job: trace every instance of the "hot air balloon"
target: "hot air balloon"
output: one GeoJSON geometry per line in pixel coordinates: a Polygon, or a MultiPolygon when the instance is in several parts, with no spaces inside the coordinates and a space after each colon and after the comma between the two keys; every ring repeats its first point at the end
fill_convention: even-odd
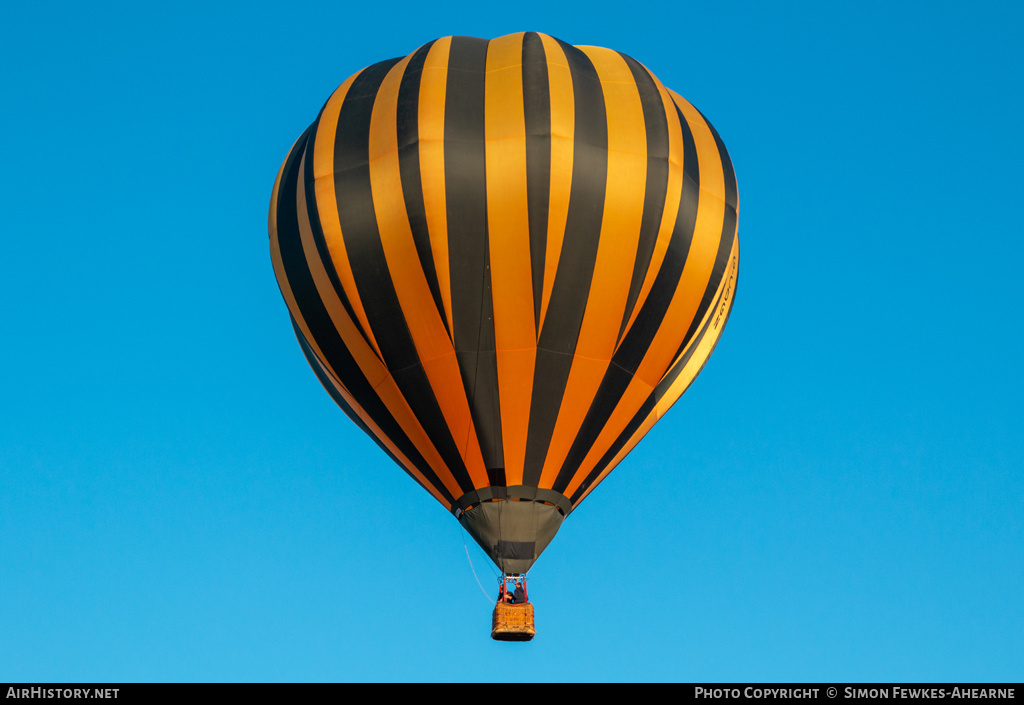
{"type": "MultiPolygon", "coordinates": [[[[454,515],[503,573],[520,583],[569,515],[682,395],[706,362],[724,330],[735,296],[738,260],[736,179],[720,136],[700,113],[635,59],[610,49],[569,44],[544,34],[525,32],[489,40],[460,36],[437,39],[402,57],[371,65],[345,80],[290,149],[274,184],[269,217],[271,261],[300,346],[322,385],[346,414],[402,469],[454,515]]],[[[517,617],[501,599],[494,611],[494,638],[527,639],[533,635],[532,614],[517,617]]]]}

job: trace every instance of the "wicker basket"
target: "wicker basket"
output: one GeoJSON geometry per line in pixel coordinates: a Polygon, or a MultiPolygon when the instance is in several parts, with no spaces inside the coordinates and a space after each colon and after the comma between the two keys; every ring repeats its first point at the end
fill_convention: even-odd
{"type": "Polygon", "coordinates": [[[497,602],[492,617],[492,639],[504,641],[529,641],[537,634],[534,625],[534,609],[532,603],[510,604],[497,602]]]}

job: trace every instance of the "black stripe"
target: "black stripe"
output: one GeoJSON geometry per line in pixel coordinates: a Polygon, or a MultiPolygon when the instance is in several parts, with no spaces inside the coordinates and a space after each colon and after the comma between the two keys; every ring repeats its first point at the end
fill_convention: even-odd
{"type": "MultiPolygon", "coordinates": [[[[666,394],[696,352],[702,340],[713,326],[714,317],[709,317],[699,332],[693,339],[689,348],[671,367],[655,387],[652,394],[658,402],[666,394]]],[[[694,375],[692,380],[695,380],[709,359],[714,347],[707,354],[700,367],[694,375]]],[[[715,302],[721,301],[721,295],[715,302]]]]}
{"type": "Polygon", "coordinates": [[[674,227],[665,256],[646,299],[629,331],[613,357],[613,363],[622,367],[632,374],[636,371],[661,325],[681,279],[692,243],[699,201],[700,177],[696,146],[691,132],[681,112],[677,110],[677,115],[682,131],[684,157],[684,169],[679,207],[674,227]]]}
{"type": "Polygon", "coordinates": [[[490,274],[487,216],[485,117],[485,93],[487,40],[468,37],[453,37],[450,49],[446,93],[444,139],[445,177],[454,345],[490,484],[505,485],[505,481],[490,274]]]}
{"type": "Polygon", "coordinates": [[[722,166],[725,190],[725,204],[723,221],[719,245],[711,275],[700,304],[677,354],[683,349],[707,311],[718,288],[728,262],[733,240],[736,234],[738,199],[735,174],[730,157],[717,132],[704,116],[700,114],[714,137],[722,166]]]}
{"type": "Polygon", "coordinates": [[[659,330],[676,291],[689,254],[696,219],[700,178],[696,149],[692,134],[681,113],[677,110],[682,129],[684,156],[684,170],[679,209],[664,259],[646,299],[635,320],[616,352],[553,487],[558,491],[564,491],[611,416],[659,330]]]}
{"type": "MultiPolygon", "coordinates": [[[[711,305],[725,272],[735,236],[738,199],[735,175],[731,160],[721,139],[709,122],[701,115],[714,137],[723,169],[726,201],[718,251],[709,281],[695,315],[680,346],[673,357],[679,357],[689,345],[689,352],[673,365],[656,387],[651,396],[574,495],[574,502],[599,475],[602,470],[628,440],[650,412],[656,402],[661,399],[689,361],[715,318],[710,316],[695,339],[694,334],[711,305]]],[[[590,428],[592,422],[589,414],[568,458],[566,471],[578,469],[601,429],[590,428]]],[[[681,112],[676,108],[685,132],[684,144],[693,146],[692,134],[681,112]]],[[[685,156],[684,166],[691,163],[696,167],[696,155],[695,150],[692,155],[688,152],[685,156]]],[[[710,357],[713,347],[701,365],[701,370],[710,357]]],[[[732,294],[734,300],[736,287],[734,282],[732,294]]],[[[606,375],[606,381],[618,377],[606,375]]],[[[556,484],[555,489],[560,491],[565,489],[556,484]]],[[[725,325],[729,315],[720,325],[725,325]]],[[[599,404],[595,400],[594,410],[599,404]]],[[[699,196],[699,182],[696,191],[699,196]]],[[[598,399],[603,395],[599,390],[598,399]]],[[[639,317],[634,326],[640,323],[639,317]]],[[[570,480],[572,475],[566,472],[570,480]]]]}
{"type": "Polygon", "coordinates": [[[374,65],[364,70],[353,83],[341,107],[335,146],[335,178],[338,212],[357,287],[372,331],[379,345],[383,359],[399,388],[443,460],[463,490],[473,489],[473,484],[420,361],[390,275],[380,236],[372,195],[369,160],[369,130],[374,102],[381,83],[389,71],[399,60],[395,59],[374,65]]]}
{"type": "Polygon", "coordinates": [[[308,138],[306,149],[308,154],[305,165],[304,180],[304,188],[307,205],[306,209],[312,235],[319,257],[334,290],[349,317],[364,340],[370,345],[370,339],[360,320],[356,315],[352,304],[341,283],[327,244],[317,208],[308,206],[316,203],[314,160],[315,141],[323,109],[307,132],[308,138]]]}
{"type": "Polygon", "coordinates": [[[343,382],[357,402],[395,445],[420,471],[431,485],[449,501],[454,499],[392,416],[362,372],[338,333],[317,291],[302,248],[295,194],[299,176],[299,161],[306,146],[307,132],[296,145],[285,166],[278,192],[277,217],[278,241],[286,279],[298,307],[318,346],[325,356],[325,362],[343,382]]]}
{"type": "Polygon", "coordinates": [[[547,60],[542,42],[537,33],[529,32],[524,35],[522,58],[522,70],[526,139],[527,185],[529,232],[535,315],[535,324],[539,329],[547,240],[550,192],[551,144],[551,110],[547,60]]]}
{"type": "MultiPolygon", "coordinates": [[[[574,508],[582,495],[597,479],[607,466],[621,450],[642,424],[681,373],[694,354],[700,342],[709,329],[711,319],[709,319],[699,333],[686,355],[676,362],[651,393],[631,420],[574,493],[571,498],[574,508]]],[[[714,348],[711,349],[700,366],[702,370],[714,348]]],[[[700,373],[699,369],[693,379],[700,373]]]]}
{"type": "MultiPolygon", "coordinates": [[[[392,451],[385,444],[367,425],[340,393],[335,386],[330,374],[318,360],[293,319],[292,325],[301,348],[310,366],[323,387],[332,399],[355,424],[413,480],[422,487],[429,490],[427,486],[411,473],[392,451]]],[[[444,497],[452,502],[451,495],[443,485],[430,471],[426,476],[433,479],[431,486],[439,490],[444,497]]],[[[418,464],[416,469],[421,469],[418,464]]]]}
{"type": "Polygon", "coordinates": [[[430,237],[425,210],[420,169],[418,125],[419,97],[423,66],[428,52],[435,42],[433,41],[419,48],[411,57],[400,84],[397,109],[397,135],[400,175],[406,210],[421,266],[440,317],[450,335],[432,252],[430,237]]]}
{"type": "Polygon", "coordinates": [[[726,202],[732,209],[738,213],[739,207],[737,183],[734,167],[730,156],[718,132],[702,113],[698,112],[711,132],[715,140],[720,156],[723,168],[725,188],[726,193],[725,198],[726,202]]]}
{"type": "Polygon", "coordinates": [[[581,483],[570,499],[574,510],[583,493],[592,485],[615,456],[628,441],[646,418],[654,410],[657,400],[652,394],[645,401],[634,417],[597,464],[594,469],[581,483]]]}
{"type": "Polygon", "coordinates": [[[668,185],[670,152],[667,119],[661,94],[654,80],[645,68],[629,56],[621,55],[631,70],[641,101],[647,140],[647,170],[644,203],[633,275],[626,305],[617,339],[620,340],[631,315],[651,261],[664,211],[668,185]]]}
{"type": "Polygon", "coordinates": [[[593,64],[582,51],[559,41],[567,59],[573,86],[575,119],[572,184],[563,242],[549,305],[538,343],[524,471],[524,484],[536,485],[539,481],[569,374],[591,285],[602,224],[607,172],[607,121],[602,86],[593,64]]]}

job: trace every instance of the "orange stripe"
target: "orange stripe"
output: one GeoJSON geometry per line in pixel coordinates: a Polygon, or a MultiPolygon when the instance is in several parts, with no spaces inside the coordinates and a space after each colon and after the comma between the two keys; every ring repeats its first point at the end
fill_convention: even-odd
{"type": "Polygon", "coordinates": [[[726,192],[720,153],[709,126],[701,114],[684,98],[676,92],[669,90],[670,95],[683,114],[693,134],[697,146],[700,175],[700,187],[702,192],[706,191],[718,199],[724,201],[726,197],[726,192]],[[705,161],[709,167],[714,168],[714,178],[710,180],[705,180],[705,161]]]}
{"type": "Polygon", "coordinates": [[[341,383],[330,369],[317,358],[315,358],[317,364],[336,390],[365,424],[372,433],[394,456],[402,467],[406,469],[436,499],[450,511],[453,506],[444,497],[422,474],[417,468],[395,445],[383,432],[355,400],[349,391],[341,383]]]}
{"type": "Polygon", "coordinates": [[[564,52],[556,40],[547,35],[539,34],[546,56],[550,96],[551,154],[548,223],[539,329],[543,327],[561,252],[568,212],[573,170],[575,113],[574,94],[571,73],[564,52]]]}
{"type": "Polygon", "coordinates": [[[378,357],[381,357],[380,350],[368,322],[354,278],[338,216],[339,205],[336,196],[334,172],[334,154],[337,129],[341,106],[352,83],[362,70],[349,78],[334,92],[322,110],[313,146],[313,159],[314,183],[317,212],[326,244],[343,290],[378,357]]]}
{"type": "MultiPolygon", "coordinates": [[[[320,297],[338,334],[363,374],[389,412],[441,481],[453,496],[458,497],[462,491],[397,386],[389,371],[368,345],[349,316],[330,281],[314,241],[308,217],[305,189],[300,187],[297,194],[297,208],[299,216],[299,228],[304,256],[320,297]]],[[[340,379],[339,375],[324,362],[323,367],[330,369],[332,375],[340,379]]],[[[300,173],[305,161],[305,155],[300,166],[300,173]]],[[[321,359],[325,359],[322,353],[318,353],[321,359]]],[[[312,338],[307,337],[312,347],[312,338]]]]}
{"type": "MultiPolygon", "coordinates": [[[[571,497],[622,432],[626,425],[635,415],[654,389],[641,380],[633,378],[608,424],[604,427],[563,494],[571,497]],[[627,410],[623,414],[620,410],[627,410]],[[628,412],[633,413],[627,417],[628,412]]],[[[588,490],[592,490],[615,466],[626,453],[619,453],[588,490]]],[[[654,425],[652,420],[647,429],[654,425]]]]}
{"type": "Polygon", "coordinates": [[[619,343],[624,339],[642,308],[664,261],[676,222],[682,191],[684,153],[682,131],[675,105],[667,90],[654,75],[647,71],[656,85],[662,98],[667,122],[669,141],[669,164],[665,203],[659,232],[653,249],[650,263],[629,320],[624,328],[619,343]]]}
{"type": "Polygon", "coordinates": [[[280,167],[273,186],[268,216],[268,227],[272,264],[279,283],[285,282],[283,263],[280,254],[277,223],[277,207],[281,180],[283,176],[285,167],[295,148],[302,136],[300,136],[289,149],[287,154],[280,167]]]}
{"type": "Polygon", "coordinates": [[[692,241],[678,286],[660,329],[636,373],[653,386],[658,383],[671,363],[672,359],[682,342],[680,336],[689,328],[711,276],[720,241],[725,209],[725,190],[723,169],[718,148],[713,136],[705,121],[691,105],[674,93],[670,92],[679,105],[694,137],[700,176],[700,191],[692,241]]]}
{"type": "MultiPolygon", "coordinates": [[[[269,224],[272,262],[281,293],[301,333],[313,351],[317,362],[328,375],[341,395],[357,415],[386,447],[393,452],[403,466],[420,481],[437,500],[450,510],[451,505],[426,479],[409,459],[390,441],[373,420],[356,401],[344,386],[337,381],[337,376],[321,362],[324,357],[299,309],[285,272],[281,255],[277,224],[277,205],[280,183],[287,157],[278,175],[272,195],[269,224]]],[[[300,179],[298,193],[304,195],[304,190],[300,179]]],[[[304,206],[300,212],[305,213],[304,206]]],[[[362,340],[357,332],[356,337],[362,340]]]]}
{"type": "Polygon", "coordinates": [[[486,487],[489,483],[453,345],[432,297],[426,277],[421,265],[406,210],[401,181],[396,128],[398,96],[401,80],[410,57],[406,57],[392,68],[379,87],[372,112],[369,131],[369,172],[373,201],[381,243],[394,289],[415,347],[440,409],[464,460],[475,488],[486,487]]]}
{"type": "MultiPolygon", "coordinates": [[[[724,322],[732,305],[738,266],[738,239],[734,238],[730,262],[716,296],[721,298],[716,307],[708,311],[701,323],[701,328],[712,314],[717,319],[701,340],[686,366],[666,392],[656,403],[655,407],[626,444],[613,458],[598,478],[577,501],[576,506],[604,479],[639,442],[653,426],[683,394],[701,370],[715,348],[724,328],[724,322]]],[[[567,490],[567,495],[572,495],[578,487],[583,478],[578,475],[574,479],[574,485],[567,490]]],[[[592,460],[589,455],[585,464],[592,469],[598,460],[592,460]]],[[[601,456],[611,446],[609,442],[602,451],[601,456]]],[[[686,354],[685,350],[680,357],[686,354]]]]}
{"type": "Polygon", "coordinates": [[[444,137],[444,117],[447,74],[451,37],[436,40],[426,56],[420,81],[418,116],[419,158],[425,212],[432,253],[448,328],[452,331],[451,285],[448,246],[445,183],[444,137]]]}
{"type": "Polygon", "coordinates": [[[647,138],[640,96],[629,67],[619,53],[598,47],[580,47],[592,62],[600,79],[604,96],[608,130],[608,161],[602,225],[589,295],[562,403],[549,446],[539,486],[549,488],[554,482],[589,410],[615,349],[620,324],[624,314],[636,256],[644,203],[647,169],[647,138]]]}
{"type": "Polygon", "coordinates": [[[522,47],[524,32],[493,40],[488,44],[485,91],[486,184],[491,277],[501,423],[507,485],[522,485],[537,341],[534,314],[528,212],[525,120],[522,75],[522,47]]]}
{"type": "MultiPolygon", "coordinates": [[[[683,394],[701,370],[713,351],[724,330],[724,323],[732,307],[738,268],[738,239],[734,238],[730,260],[716,294],[716,306],[708,311],[701,323],[701,327],[710,320],[710,325],[704,336],[697,344],[697,348],[680,373],[658,401],[655,409],[660,419],[683,394]]],[[[686,354],[685,350],[673,364],[673,365],[686,354]]]]}
{"type": "Polygon", "coordinates": [[[270,250],[273,269],[286,305],[293,316],[297,321],[301,320],[301,316],[287,279],[280,250],[279,234],[277,224],[277,209],[281,180],[283,176],[285,167],[298,143],[297,139],[290,149],[280,168],[273,187],[268,220],[268,225],[270,240],[270,250]]]}
{"type": "MultiPolygon", "coordinates": [[[[612,460],[576,503],[574,507],[581,503],[584,498],[612,471],[654,425],[658,419],[652,414],[646,418],[637,431],[618,454],[612,460]]],[[[571,496],[593,468],[596,463],[592,460],[592,456],[598,452],[598,444],[596,444],[566,490],[565,495],[571,496]]],[[[618,435],[612,436],[610,443],[605,436],[611,434],[607,426],[598,439],[605,448],[604,453],[618,435]]],[[[630,390],[630,396],[638,394],[645,400],[650,391],[649,387],[646,396],[639,386],[636,390],[630,390]]],[[[602,452],[597,458],[604,456],[602,452]]]]}
{"type": "Polygon", "coordinates": [[[720,242],[725,203],[713,194],[724,193],[724,176],[718,148],[706,123],[691,106],[684,101],[680,107],[694,137],[701,179],[701,185],[693,237],[687,260],[678,285],[658,331],[654,337],[632,381],[585,460],[581,465],[567,489],[567,494],[571,495],[638,411],[646,396],[632,388],[639,384],[648,389],[653,389],[665,375],[682,343],[682,336],[689,328],[709,281],[720,242]]]}

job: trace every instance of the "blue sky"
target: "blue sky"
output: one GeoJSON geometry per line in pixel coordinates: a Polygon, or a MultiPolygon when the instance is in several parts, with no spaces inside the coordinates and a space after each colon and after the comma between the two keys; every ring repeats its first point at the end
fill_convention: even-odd
{"type": "Polygon", "coordinates": [[[0,400],[0,681],[418,680],[1019,681],[1024,658],[1024,478],[1020,262],[1023,258],[1020,9],[1012,3],[592,3],[584,7],[548,2],[486,5],[446,1],[382,7],[341,3],[7,4],[0,12],[5,109],[0,111],[4,258],[0,258],[0,400]],[[490,596],[496,571],[446,511],[395,467],[330,401],[301,356],[271,270],[266,225],[270,188],[286,151],[337,85],[356,70],[451,33],[491,37],[524,30],[543,31],[572,43],[607,46],[631,54],[708,116],[729,148],[739,180],[741,265],[736,307],[716,353],[682,400],[567,522],[530,575],[539,636],[528,645],[490,641],[490,596]]]}

